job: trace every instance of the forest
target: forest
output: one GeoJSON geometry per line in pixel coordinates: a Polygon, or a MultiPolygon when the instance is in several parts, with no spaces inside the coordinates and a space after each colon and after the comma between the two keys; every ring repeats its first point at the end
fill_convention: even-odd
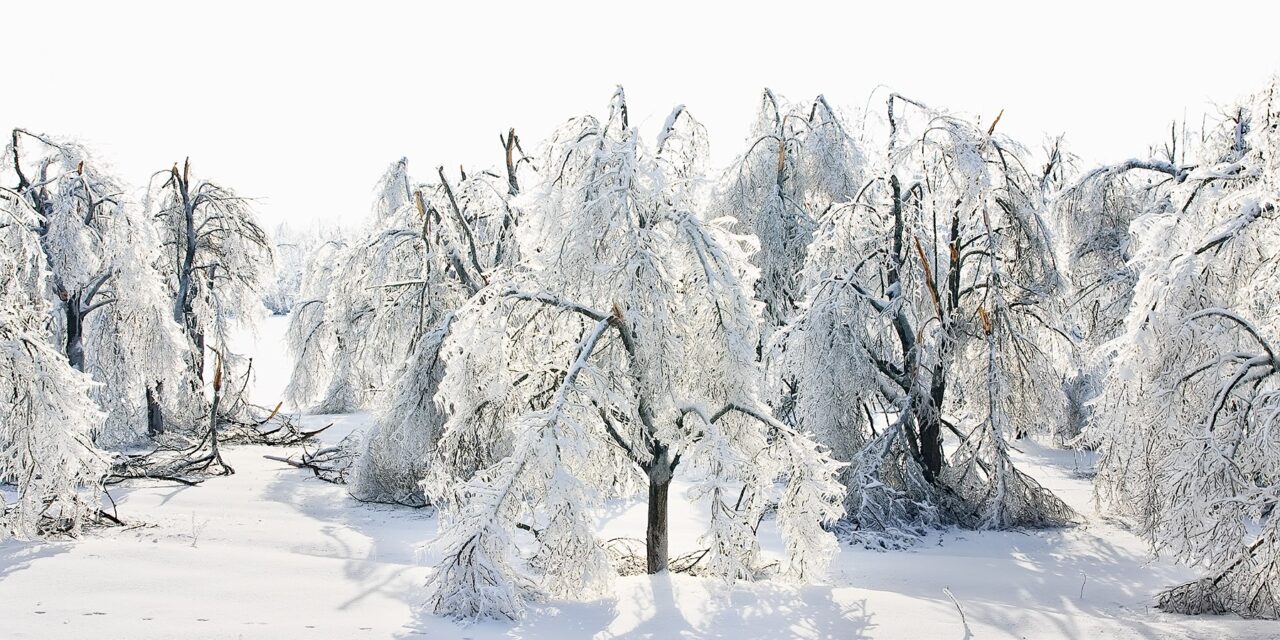
{"type": "MultiPolygon", "coordinates": [[[[22,575],[3,566],[33,544],[79,545],[165,526],[129,493],[163,487],[195,496],[258,470],[336,489],[326,507],[395,518],[427,548],[410,596],[433,629],[505,629],[556,607],[613,598],[619,581],[682,573],[711,590],[752,582],[792,589],[845,583],[841,557],[909,560],[950,539],[990,540],[1004,554],[1002,532],[1056,536],[1108,527],[1141,540],[1145,561],[1171,564],[1186,579],[1126,591],[1138,619],[1176,626],[1213,615],[1248,624],[1280,615],[1280,99],[1277,79],[1199,122],[1172,121],[1167,136],[1119,163],[1087,167],[1073,155],[1070,134],[1042,141],[1013,140],[1001,131],[1002,112],[973,116],[881,89],[859,111],[760,91],[754,123],[728,167],[712,167],[709,137],[694,104],[675,106],[663,122],[633,123],[623,88],[549,132],[507,130],[485,142],[495,162],[484,168],[390,164],[376,185],[370,213],[350,228],[295,222],[267,230],[250,195],[199,172],[199,159],[158,158],[152,175],[121,176],[82,139],[12,128],[0,166],[0,551],[0,582],[22,575]],[[276,367],[237,336],[278,319],[287,362],[276,367]],[[1075,461],[1071,479],[1088,492],[1061,496],[1030,455],[1075,461]],[[622,537],[601,531],[601,515],[634,505],[641,515],[622,537]],[[263,378],[280,380],[279,396],[254,395],[263,378]],[[692,525],[696,544],[673,543],[692,525]],[[368,418],[345,430],[342,415],[368,418]]],[[[968,637],[976,606],[959,597],[967,577],[955,574],[939,600],[968,637]]],[[[192,513],[190,547],[197,547],[200,514],[192,513]]]]}

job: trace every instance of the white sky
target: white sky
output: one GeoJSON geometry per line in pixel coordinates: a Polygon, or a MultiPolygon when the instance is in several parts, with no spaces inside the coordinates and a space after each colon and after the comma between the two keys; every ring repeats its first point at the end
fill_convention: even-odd
{"type": "Polygon", "coordinates": [[[26,0],[0,5],[0,61],[5,73],[0,98],[0,130],[16,126],[84,139],[128,180],[141,186],[150,173],[190,154],[195,170],[257,198],[265,222],[358,221],[368,210],[374,182],[391,161],[408,155],[412,174],[426,180],[438,164],[479,168],[499,163],[498,133],[514,125],[529,149],[558,123],[573,115],[602,112],[615,83],[625,85],[634,119],[655,129],[673,105],[683,103],[708,127],[717,163],[739,151],[764,85],[797,102],[823,92],[833,104],[860,108],[881,84],[938,107],[990,117],[1003,108],[1002,130],[1036,146],[1046,133],[1066,132],[1073,150],[1088,160],[1107,161],[1141,154],[1167,135],[1169,120],[1199,113],[1258,88],[1280,68],[1280,6],[1266,2],[1058,2],[1044,9],[1027,2],[1002,4],[877,2],[861,8],[852,3],[647,1],[565,3],[552,7],[533,2],[201,2],[177,0],[129,3],[26,0]]]}

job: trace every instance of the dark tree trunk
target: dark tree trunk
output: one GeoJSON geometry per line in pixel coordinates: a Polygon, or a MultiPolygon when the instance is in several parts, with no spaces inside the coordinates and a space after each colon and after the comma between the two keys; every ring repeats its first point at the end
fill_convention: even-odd
{"type": "Polygon", "coordinates": [[[668,497],[672,473],[667,469],[663,469],[659,472],[650,474],[648,502],[648,513],[646,543],[646,570],[649,575],[668,571],[668,497]]]}
{"type": "Polygon", "coordinates": [[[920,429],[920,442],[922,460],[926,478],[934,482],[940,475],[943,462],[943,453],[941,443],[941,422],[939,417],[931,416],[921,421],[920,429]]]}
{"type": "MultiPolygon", "coordinates": [[[[651,575],[668,570],[668,494],[674,471],[679,461],[679,455],[672,459],[666,446],[660,443],[654,443],[651,461],[645,470],[649,480],[648,512],[646,538],[646,572],[651,575]]],[[[648,414],[647,404],[642,410],[642,414],[648,414]]]]}
{"type": "MultiPolygon", "coordinates": [[[[181,200],[183,220],[179,267],[177,273],[177,289],[174,300],[173,319],[183,327],[192,344],[192,359],[191,364],[194,381],[197,385],[203,385],[204,359],[204,336],[197,328],[196,319],[193,312],[193,303],[200,283],[196,281],[197,274],[195,266],[198,233],[195,216],[195,203],[189,190],[189,157],[184,163],[181,174],[175,164],[172,170],[172,179],[181,200]]],[[[213,273],[211,269],[207,278],[212,281],[213,273]]]]}
{"type": "Polygon", "coordinates": [[[83,330],[83,317],[80,311],[80,295],[69,296],[64,305],[66,328],[66,355],[72,367],[79,371],[84,371],[83,330]]]}
{"type": "Polygon", "coordinates": [[[513,197],[519,194],[520,190],[518,180],[514,152],[518,147],[519,141],[512,127],[504,139],[500,134],[500,139],[503,143],[505,154],[505,160],[508,183],[508,194],[513,197]]]}
{"type": "Polygon", "coordinates": [[[209,412],[209,432],[208,436],[211,444],[211,454],[218,463],[222,464],[220,454],[217,430],[218,416],[218,407],[220,402],[221,392],[221,367],[219,363],[218,369],[215,374],[215,379],[213,387],[213,396],[209,412]]]}
{"type": "Polygon", "coordinates": [[[932,378],[929,402],[930,406],[924,411],[920,412],[920,446],[922,462],[926,476],[929,480],[934,481],[940,476],[943,465],[942,428],[942,409],[946,386],[945,373],[940,367],[932,378]]]}
{"type": "Polygon", "coordinates": [[[173,179],[182,201],[184,221],[180,266],[177,274],[178,282],[174,308],[174,321],[186,325],[185,317],[191,313],[191,292],[197,246],[194,206],[188,190],[189,159],[184,165],[183,173],[179,174],[176,164],[172,171],[173,179]]]}
{"type": "Polygon", "coordinates": [[[154,387],[148,385],[146,392],[148,435],[152,437],[156,437],[164,432],[165,428],[163,410],[160,399],[163,392],[163,382],[157,381],[154,387]]]}

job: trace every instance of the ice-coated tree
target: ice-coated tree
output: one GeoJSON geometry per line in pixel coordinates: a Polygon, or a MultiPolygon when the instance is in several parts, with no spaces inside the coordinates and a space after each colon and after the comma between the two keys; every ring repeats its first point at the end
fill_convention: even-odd
{"type": "Polygon", "coordinates": [[[1061,300],[1064,326],[1073,336],[1076,344],[1072,360],[1076,373],[1067,382],[1068,415],[1062,431],[1062,441],[1091,445],[1079,437],[1094,415],[1093,401],[1100,393],[1114,354],[1113,340],[1122,334],[1132,301],[1138,274],[1132,261],[1136,244],[1131,231],[1133,221],[1153,207],[1159,206],[1162,185],[1178,172],[1174,157],[1178,151],[1176,127],[1162,158],[1150,161],[1131,160],[1117,165],[1099,167],[1085,173],[1069,187],[1053,197],[1052,212],[1066,286],[1061,300]]]}
{"type": "Polygon", "coordinates": [[[440,355],[443,342],[448,335],[453,316],[447,311],[435,320],[429,331],[419,336],[390,389],[390,397],[377,412],[377,419],[362,439],[349,486],[350,493],[360,500],[422,506],[429,504],[420,484],[427,476],[428,465],[446,419],[445,413],[435,402],[435,395],[444,373],[444,364],[440,355]]]}
{"type": "Polygon", "coordinates": [[[1069,281],[1071,292],[1069,301],[1072,319],[1084,350],[1092,351],[1110,342],[1121,333],[1133,296],[1137,274],[1131,263],[1135,246],[1130,228],[1133,221],[1157,203],[1152,200],[1162,197],[1157,187],[1170,177],[1162,169],[1178,171],[1173,164],[1166,162],[1141,163],[1134,161],[1117,166],[1102,167],[1089,171],[1055,200],[1054,213],[1060,223],[1056,231],[1064,254],[1063,270],[1069,281]]]}
{"type": "Polygon", "coordinates": [[[93,387],[92,395],[107,417],[96,433],[99,443],[112,446],[137,443],[160,426],[152,400],[153,390],[176,377],[182,342],[169,315],[164,313],[166,293],[155,266],[158,244],[155,229],[140,207],[128,199],[125,187],[79,143],[15,129],[6,152],[5,167],[16,177],[15,193],[31,208],[32,231],[39,237],[44,263],[50,271],[50,303],[55,309],[54,336],[73,368],[89,373],[101,384],[93,387]]]}
{"type": "Polygon", "coordinates": [[[17,486],[17,501],[8,505],[0,495],[0,540],[10,537],[31,538],[52,533],[77,534],[85,522],[98,516],[103,479],[110,465],[109,456],[94,445],[93,434],[104,418],[90,396],[93,384],[88,375],[75,369],[53,343],[49,323],[52,312],[45,293],[50,286],[40,239],[31,229],[39,227],[39,216],[17,192],[0,191],[0,482],[17,486]]]}
{"type": "Polygon", "coordinates": [[[1205,569],[1205,578],[1167,590],[1157,598],[1161,609],[1189,614],[1231,612],[1250,617],[1280,618],[1280,369],[1280,315],[1275,314],[1280,283],[1280,88],[1274,80],[1267,88],[1225,111],[1223,119],[1207,132],[1192,164],[1137,160],[1099,170],[1108,173],[1141,171],[1158,176],[1154,194],[1138,197],[1142,212],[1131,225],[1136,243],[1132,263],[1138,276],[1124,330],[1110,345],[1115,354],[1099,409],[1104,418],[1085,433],[1101,450],[1095,489],[1102,503],[1148,538],[1154,550],[1205,569]]]}
{"type": "MultiPolygon", "coordinates": [[[[445,371],[440,352],[451,328],[455,310],[463,306],[496,271],[511,268],[521,255],[515,243],[516,216],[510,199],[519,193],[520,181],[516,156],[518,140],[512,131],[502,139],[506,153],[507,171],[505,177],[491,172],[473,173],[459,181],[456,192],[442,170],[437,171],[440,182],[415,190],[412,220],[422,227],[399,232],[401,238],[416,230],[419,237],[409,246],[420,251],[422,268],[415,279],[400,282],[395,286],[408,286],[417,294],[417,322],[409,317],[412,349],[377,410],[378,420],[365,438],[352,483],[352,494],[362,498],[416,504],[426,503],[421,485],[448,415],[434,401],[445,371]]],[[[497,458],[486,457],[477,463],[491,463],[497,458]]]]}
{"type": "Polygon", "coordinates": [[[160,232],[162,251],[159,267],[170,292],[168,307],[173,320],[181,327],[186,339],[186,370],[189,382],[183,389],[166,388],[165,393],[180,397],[188,423],[194,425],[203,443],[210,443],[212,457],[205,461],[231,472],[217,453],[217,427],[220,417],[239,418],[248,409],[237,391],[246,385],[228,385],[225,393],[215,385],[215,406],[221,414],[209,414],[203,391],[206,351],[217,355],[216,371],[210,371],[218,382],[249,375],[250,364],[228,349],[231,329],[255,322],[262,308],[262,287],[273,266],[273,255],[269,239],[259,225],[249,200],[214,182],[193,177],[189,159],[181,165],[153,175],[147,197],[147,207],[160,232]]]}
{"type": "Polygon", "coordinates": [[[307,296],[307,313],[296,315],[291,325],[291,349],[297,355],[306,350],[324,358],[297,358],[289,393],[294,403],[318,413],[340,413],[373,406],[374,394],[382,389],[399,363],[403,362],[420,319],[417,310],[421,304],[431,302],[422,289],[403,284],[418,282],[423,257],[412,245],[412,238],[426,234],[430,222],[418,214],[414,202],[414,188],[407,170],[406,158],[391,166],[379,181],[373,215],[365,229],[340,247],[331,248],[317,265],[328,275],[322,279],[308,279],[313,289],[307,296]]]}
{"type": "Polygon", "coordinates": [[[519,254],[513,246],[510,191],[518,191],[518,182],[484,172],[463,176],[456,188],[438,168],[439,183],[420,185],[401,212],[403,224],[380,234],[381,244],[394,242],[417,258],[418,271],[409,278],[393,278],[384,270],[378,274],[383,290],[401,296],[403,308],[398,318],[390,316],[391,308],[382,314],[397,322],[410,350],[377,408],[378,419],[365,438],[352,481],[352,494],[365,499],[417,504],[426,503],[420,484],[445,421],[445,413],[434,401],[444,370],[440,349],[451,328],[454,311],[464,305],[497,269],[510,265],[519,254]]]}
{"type": "Polygon", "coordinates": [[[850,462],[842,478],[847,489],[846,508],[855,540],[893,548],[912,542],[929,527],[945,522],[988,528],[1053,525],[1069,521],[1073,511],[1010,464],[1007,440],[1023,433],[1042,430],[1062,413],[1060,378],[1044,345],[1058,337],[1042,307],[1059,285],[1037,177],[1024,168],[1023,152],[1014,142],[987,129],[896,95],[888,100],[888,144],[865,185],[852,201],[831,209],[820,221],[803,275],[809,293],[796,317],[775,338],[770,356],[774,376],[793,381],[796,423],[830,446],[839,459],[850,462]],[[949,462],[944,458],[943,433],[952,430],[959,439],[949,462]]]}
{"type": "Polygon", "coordinates": [[[542,152],[541,182],[522,203],[521,267],[493,275],[491,283],[455,315],[445,347],[445,373],[438,398],[449,416],[428,481],[427,494],[444,506],[440,544],[445,556],[429,582],[431,603],[437,613],[461,618],[518,617],[530,598],[600,594],[615,571],[593,525],[592,510],[606,497],[647,486],[646,571],[654,574],[668,569],[668,496],[677,471],[687,475],[711,509],[706,571],[728,579],[753,577],[758,569],[755,529],[767,504],[777,504],[776,519],[787,549],[783,573],[806,580],[820,575],[836,543],[823,526],[839,516],[838,464],[807,436],[773,419],[759,400],[761,377],[756,358],[758,312],[749,296],[755,271],[747,261],[755,242],[732,231],[734,219],[703,220],[697,208],[706,144],[704,130],[682,106],[671,113],[651,152],[628,121],[626,98],[619,88],[604,119],[576,118],[559,128],[542,152]],[[459,482],[455,472],[476,460],[476,449],[504,442],[510,454],[459,482]]]}
{"type": "Polygon", "coordinates": [[[275,258],[275,275],[270,285],[266,287],[263,297],[263,302],[274,315],[288,315],[299,301],[308,258],[337,232],[323,230],[319,227],[299,229],[286,223],[280,223],[271,234],[275,258]]]}
{"type": "Polygon", "coordinates": [[[785,323],[793,314],[804,293],[799,277],[816,224],[815,219],[834,203],[849,201],[861,185],[864,157],[840,117],[820,95],[808,109],[786,104],[769,89],[763,90],[757,118],[747,142],[747,150],[730,165],[712,206],[718,215],[738,218],[744,231],[758,237],[761,246],[750,259],[760,272],[753,293],[765,306],[766,334],[785,323]]]}
{"type": "Polygon", "coordinates": [[[172,293],[170,306],[173,318],[182,328],[191,346],[191,367],[197,378],[204,377],[205,346],[226,347],[231,329],[238,324],[254,320],[261,305],[261,288],[273,265],[273,255],[268,237],[259,225],[249,200],[214,182],[192,178],[189,158],[180,169],[176,163],[170,170],[156,173],[148,196],[151,213],[159,227],[166,255],[161,259],[161,267],[172,293]]]}
{"type": "Polygon", "coordinates": [[[519,192],[521,167],[528,167],[513,131],[501,137],[506,159],[506,176],[487,171],[464,173],[456,185],[438,168],[435,183],[414,183],[405,158],[393,164],[379,182],[372,220],[351,248],[318,253],[304,287],[307,300],[300,306],[290,330],[290,345],[298,356],[289,392],[295,403],[305,407],[318,398],[313,410],[327,412],[363,407],[373,410],[378,418],[365,436],[349,483],[352,494],[363,500],[425,504],[420,484],[445,417],[433,400],[444,369],[438,353],[454,312],[486,283],[489,272],[515,264],[520,254],[514,239],[516,214],[509,200],[519,192]]]}
{"type": "Polygon", "coordinates": [[[286,399],[296,407],[307,407],[325,390],[331,370],[330,357],[336,341],[335,328],[329,321],[326,313],[331,297],[330,291],[346,253],[344,239],[335,238],[322,244],[309,254],[306,260],[304,274],[299,289],[299,299],[293,308],[286,336],[286,345],[294,363],[285,392],[286,399]]]}

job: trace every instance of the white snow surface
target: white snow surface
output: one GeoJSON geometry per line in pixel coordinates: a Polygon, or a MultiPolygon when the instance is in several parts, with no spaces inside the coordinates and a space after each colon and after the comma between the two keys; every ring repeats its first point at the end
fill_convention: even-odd
{"type": "MultiPolygon", "coordinates": [[[[1280,638],[1280,624],[1226,616],[1190,618],[1158,612],[1150,606],[1158,589],[1196,576],[1193,570],[1150,559],[1143,543],[1093,511],[1089,482],[1074,473],[1085,461],[1072,454],[1019,441],[1016,462],[1086,516],[1086,525],[1064,530],[1016,532],[946,531],[905,552],[878,552],[843,546],[828,584],[799,586],[774,582],[736,583],[678,575],[618,577],[612,597],[594,602],[552,602],[535,607],[519,623],[484,622],[463,627],[422,610],[423,585],[437,557],[428,546],[438,523],[431,510],[357,503],[342,489],[262,456],[291,454],[278,448],[243,446],[226,450],[237,474],[190,488],[146,480],[111,490],[126,526],[93,530],[74,541],[0,543],[0,638],[549,638],[1130,638],[1280,638]]],[[[287,379],[289,360],[279,349],[288,318],[272,317],[242,347],[256,355],[255,401],[274,406],[287,379]]],[[[688,487],[676,485],[671,504],[672,555],[694,550],[705,514],[685,497],[688,487]]],[[[644,503],[616,504],[599,515],[603,536],[643,538],[644,503]]],[[[304,417],[309,427],[335,423],[323,436],[331,442],[371,421],[367,414],[304,417]]],[[[766,521],[762,545],[767,555],[778,555],[782,544],[766,521]]]]}

